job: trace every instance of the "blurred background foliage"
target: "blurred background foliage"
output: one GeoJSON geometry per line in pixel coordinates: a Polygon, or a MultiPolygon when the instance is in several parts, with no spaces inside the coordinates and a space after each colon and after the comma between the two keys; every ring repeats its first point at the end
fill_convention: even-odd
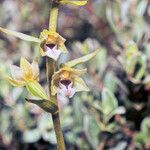
{"type": "MultiPolygon", "coordinates": [[[[150,150],[150,69],[150,1],[146,0],[89,0],[88,4],[84,7],[77,8],[70,6],[61,6],[59,11],[58,30],[67,40],[66,44],[70,53],[61,57],[60,62],[75,58],[88,53],[96,49],[100,49],[99,53],[94,59],[87,63],[88,74],[84,77],[91,90],[90,92],[84,92],[76,94],[69,102],[69,104],[65,105],[65,99],[58,99],[61,110],[61,121],[67,150],[98,150],[96,149],[121,150],[129,149],[150,150]]],[[[9,64],[18,64],[21,55],[31,60],[36,57],[39,61],[41,74],[40,77],[42,85],[46,88],[45,65],[44,67],[45,58],[40,58],[38,46],[31,43],[25,42],[10,36],[0,34],[0,149],[25,150],[33,149],[48,150],[56,150],[56,140],[51,119],[49,114],[43,112],[41,109],[34,105],[26,103],[24,99],[27,94],[26,90],[21,88],[13,88],[8,82],[4,80],[4,76],[9,73],[9,64]]],[[[0,26],[32,35],[38,36],[41,30],[48,27],[49,7],[49,1],[45,0],[0,0],[0,26]]]]}

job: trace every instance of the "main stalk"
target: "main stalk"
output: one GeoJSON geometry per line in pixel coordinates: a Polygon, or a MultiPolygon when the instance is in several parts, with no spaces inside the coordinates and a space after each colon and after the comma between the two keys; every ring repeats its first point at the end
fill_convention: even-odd
{"type": "MultiPolygon", "coordinates": [[[[52,113],[52,118],[55,132],[57,141],[57,149],[60,150],[65,150],[64,138],[63,135],[60,122],[59,111],[57,113],[53,114],[52,113]]],[[[57,98],[56,96],[52,96],[51,93],[51,83],[52,77],[55,71],[56,65],[56,64],[55,60],[52,59],[48,57],[46,57],[46,67],[47,79],[49,90],[49,96],[52,101],[58,106],[57,102],[57,98]]],[[[49,24],[49,30],[54,31],[56,31],[57,25],[58,8],[58,5],[52,2],[51,3],[50,15],[49,24]]]]}

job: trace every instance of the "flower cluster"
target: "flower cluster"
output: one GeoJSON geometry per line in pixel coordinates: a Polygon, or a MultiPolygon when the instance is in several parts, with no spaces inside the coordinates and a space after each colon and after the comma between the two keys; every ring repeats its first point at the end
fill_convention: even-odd
{"type": "MultiPolygon", "coordinates": [[[[98,52],[98,50],[97,50],[93,52],[80,58],[75,59],[60,65],[60,69],[55,71],[52,77],[51,84],[51,91],[50,95],[55,96],[55,95],[59,95],[70,98],[77,92],[82,91],[89,91],[89,88],[81,77],[81,76],[85,74],[87,69],[76,69],[75,66],[79,64],[83,63],[89,60],[95,56],[98,52]]],[[[0,27],[0,32],[2,32],[19,38],[30,42],[34,42],[38,44],[41,56],[45,56],[52,60],[57,62],[57,60],[63,52],[64,53],[68,53],[67,49],[65,45],[65,39],[51,27],[49,30],[45,29],[41,32],[39,38],[38,38],[18,32],[9,30],[4,28],[0,27]]],[[[12,65],[10,71],[11,69],[11,77],[6,77],[7,80],[14,86],[21,87],[26,86],[27,90],[33,95],[40,98],[40,99],[47,100],[49,99],[45,91],[39,83],[39,70],[38,63],[34,60],[31,65],[25,58],[21,58],[20,65],[20,67],[14,66],[12,65]]],[[[54,0],[54,3],[58,6],[61,4],[70,4],[78,6],[86,5],[87,1],[81,1],[61,0],[54,0]]],[[[55,22],[53,22],[56,14],[51,14],[52,19],[51,23],[55,26],[55,22]]],[[[42,107],[46,108],[45,105],[47,105],[47,101],[42,101],[42,107]]]]}

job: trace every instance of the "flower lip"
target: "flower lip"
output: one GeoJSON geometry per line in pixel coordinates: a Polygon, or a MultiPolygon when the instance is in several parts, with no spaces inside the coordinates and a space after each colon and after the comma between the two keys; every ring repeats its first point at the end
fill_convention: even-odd
{"type": "Polygon", "coordinates": [[[71,84],[71,81],[68,79],[63,79],[65,80],[62,80],[59,82],[67,87],[71,84]]]}
{"type": "Polygon", "coordinates": [[[53,49],[55,46],[55,44],[51,43],[53,44],[46,44],[47,47],[51,49],[53,49]]]}

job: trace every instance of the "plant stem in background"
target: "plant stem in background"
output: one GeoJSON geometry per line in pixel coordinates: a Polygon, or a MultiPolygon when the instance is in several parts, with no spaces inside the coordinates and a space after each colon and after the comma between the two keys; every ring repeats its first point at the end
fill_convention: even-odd
{"type": "MultiPolygon", "coordinates": [[[[56,136],[57,142],[57,149],[60,150],[65,150],[64,138],[63,135],[60,123],[59,112],[59,110],[56,114],[52,114],[53,123],[56,136]]],[[[58,106],[57,101],[57,100],[56,96],[52,96],[51,93],[51,85],[52,75],[54,74],[56,66],[56,64],[55,60],[52,59],[48,57],[46,59],[46,67],[47,79],[49,90],[49,95],[51,100],[58,106]]],[[[49,22],[49,30],[54,31],[56,31],[57,23],[58,10],[58,6],[54,3],[51,3],[50,19],[49,22]]]]}

